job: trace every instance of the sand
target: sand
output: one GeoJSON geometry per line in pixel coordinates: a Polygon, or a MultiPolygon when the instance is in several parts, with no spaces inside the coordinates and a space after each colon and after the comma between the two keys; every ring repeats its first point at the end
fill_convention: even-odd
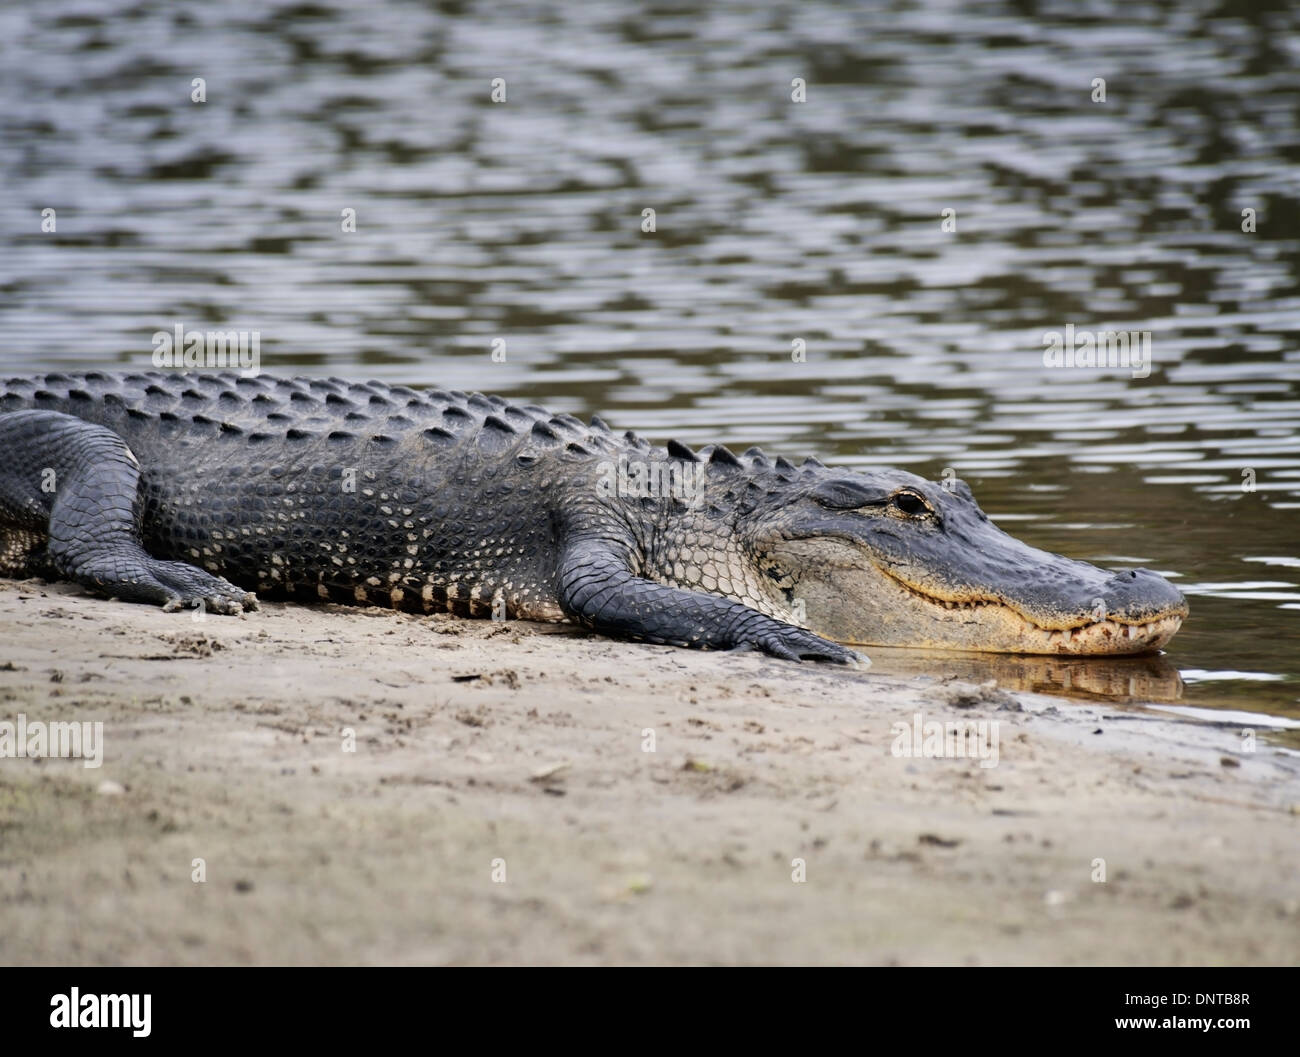
{"type": "Polygon", "coordinates": [[[1150,710],[1030,692],[1034,679],[979,685],[969,660],[922,654],[892,672],[791,664],[748,653],[705,653],[607,640],[570,627],[412,616],[377,610],[271,604],[241,617],[178,615],[91,597],[70,585],[0,581],[0,722],[103,721],[102,760],[0,758],[0,962],[11,964],[1244,964],[1300,963],[1300,758],[1260,731],[1252,751],[1239,723],[1200,724],[1150,710]],[[984,723],[986,758],[904,755],[917,722],[984,723]]]}

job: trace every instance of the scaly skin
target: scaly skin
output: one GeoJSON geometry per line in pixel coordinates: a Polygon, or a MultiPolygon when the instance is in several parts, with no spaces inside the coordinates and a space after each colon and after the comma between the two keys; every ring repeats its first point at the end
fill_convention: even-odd
{"type": "Polygon", "coordinates": [[[9,379],[0,389],[0,574],[61,576],[122,600],[232,612],[255,606],[255,596],[389,605],[409,610],[577,623],[608,634],[702,649],[754,648],[782,658],[853,662],[859,656],[838,642],[1041,653],[1117,653],[1155,649],[1171,637],[1188,610],[1168,582],[1144,570],[1115,574],[1027,547],[991,525],[961,481],[947,488],[897,470],[860,473],[770,459],[754,448],[738,458],[725,448],[653,447],[640,437],[495,397],[324,379],[243,378],[233,374],[89,373],[9,379]]]}

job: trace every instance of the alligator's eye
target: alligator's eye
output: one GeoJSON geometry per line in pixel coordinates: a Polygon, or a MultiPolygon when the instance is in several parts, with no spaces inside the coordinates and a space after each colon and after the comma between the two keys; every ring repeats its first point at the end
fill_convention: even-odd
{"type": "Polygon", "coordinates": [[[929,512],[929,507],[921,496],[913,492],[904,491],[895,494],[891,499],[891,505],[896,509],[909,516],[919,516],[929,512]]]}

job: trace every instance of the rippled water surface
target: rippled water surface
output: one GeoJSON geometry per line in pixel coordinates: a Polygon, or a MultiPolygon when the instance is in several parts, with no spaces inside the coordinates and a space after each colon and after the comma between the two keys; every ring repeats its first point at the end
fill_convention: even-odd
{"type": "MultiPolygon", "coordinates": [[[[1300,715],[1300,8],[1236,3],[737,4],[211,3],[47,0],[0,10],[0,372],[149,366],[154,331],[181,325],[259,330],[264,370],[344,374],[503,393],[691,443],[752,444],[854,466],[899,465],[935,478],[952,467],[1004,528],[1036,545],[1118,568],[1143,565],[1176,579],[1193,613],[1166,656],[1117,666],[1030,664],[1025,680],[1060,690],[1300,715]],[[1045,332],[1149,332],[1150,370],[1044,366],[1045,332]],[[57,231],[40,231],[44,208],[56,210],[57,231]],[[342,210],[356,210],[356,233],[341,231],[342,210]],[[492,79],[505,79],[506,102],[491,101],[492,79]],[[793,78],[806,81],[806,102],[792,102],[793,78]],[[494,339],[505,339],[505,363],[490,358],[494,339]],[[201,76],[207,102],[190,100],[201,76]]],[[[897,665],[1007,677],[997,662],[936,657],[897,665]]]]}

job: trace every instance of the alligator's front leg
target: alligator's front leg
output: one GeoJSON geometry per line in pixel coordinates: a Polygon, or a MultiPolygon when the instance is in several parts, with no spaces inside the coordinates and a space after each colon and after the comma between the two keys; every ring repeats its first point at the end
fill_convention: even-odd
{"type": "Polygon", "coordinates": [[[200,605],[213,612],[232,613],[257,606],[255,596],[188,563],[157,560],[146,552],[141,543],[140,467],[124,441],[108,429],[62,413],[46,411],[21,411],[0,415],[0,541],[7,574],[39,573],[51,568],[56,574],[99,592],[127,601],[157,604],[169,609],[200,605]],[[37,552],[41,542],[46,543],[45,554],[37,552]]]}
{"type": "Polygon", "coordinates": [[[755,648],[786,661],[808,659],[847,664],[866,660],[853,651],[796,626],[779,621],[734,600],[659,584],[633,574],[625,557],[603,540],[572,542],[564,552],[559,576],[560,604],[570,618],[594,630],[660,644],[707,649],[755,648]]]}

